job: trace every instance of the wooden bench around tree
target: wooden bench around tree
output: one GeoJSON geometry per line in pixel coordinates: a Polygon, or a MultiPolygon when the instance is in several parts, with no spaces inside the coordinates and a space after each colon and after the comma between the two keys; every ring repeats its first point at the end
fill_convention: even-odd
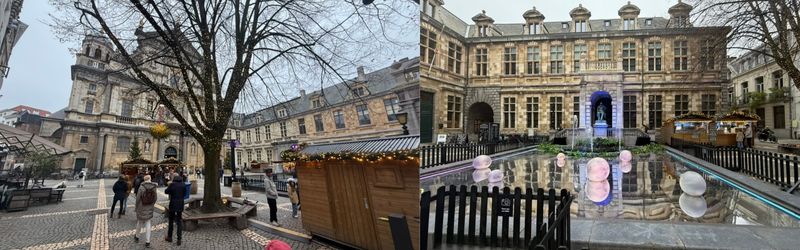
{"type": "Polygon", "coordinates": [[[239,230],[245,229],[249,226],[248,219],[250,217],[256,216],[256,204],[248,200],[244,200],[230,197],[225,198],[229,201],[225,204],[230,207],[232,203],[240,204],[233,212],[204,213],[200,213],[199,208],[202,204],[202,198],[191,198],[184,202],[191,208],[183,211],[182,217],[185,230],[190,231],[197,229],[199,221],[203,220],[207,220],[227,218],[230,224],[235,228],[239,230]]]}

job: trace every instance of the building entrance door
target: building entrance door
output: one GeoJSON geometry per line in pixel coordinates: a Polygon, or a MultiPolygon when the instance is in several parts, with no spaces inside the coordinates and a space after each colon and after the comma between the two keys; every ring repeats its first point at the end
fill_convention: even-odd
{"type": "Polygon", "coordinates": [[[434,124],[433,126],[434,114],[434,93],[429,92],[421,91],[420,104],[420,139],[422,143],[431,143],[433,140],[433,132],[434,124]]]}
{"type": "Polygon", "coordinates": [[[73,173],[77,173],[81,171],[81,169],[85,168],[86,162],[86,158],[76,158],[75,161],[74,166],[73,173]]]}

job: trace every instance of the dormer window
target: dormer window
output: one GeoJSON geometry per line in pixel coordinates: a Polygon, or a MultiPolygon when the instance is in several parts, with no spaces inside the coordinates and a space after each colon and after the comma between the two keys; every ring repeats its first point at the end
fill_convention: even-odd
{"type": "Polygon", "coordinates": [[[635,20],[633,19],[624,19],[623,22],[623,30],[631,30],[635,29],[635,20]]]}
{"type": "Polygon", "coordinates": [[[313,100],[312,98],[311,105],[313,109],[319,108],[323,106],[322,99],[320,98],[314,98],[313,100]]]}
{"type": "Polygon", "coordinates": [[[684,16],[677,16],[673,19],[675,19],[674,24],[675,27],[687,27],[689,22],[688,17],[684,16]]]}
{"type": "Polygon", "coordinates": [[[587,26],[587,24],[585,20],[583,21],[575,21],[575,32],[584,32],[588,31],[587,26]]]}
{"type": "Polygon", "coordinates": [[[533,23],[529,25],[529,34],[541,34],[541,24],[537,23],[533,23]]]}
{"type": "Polygon", "coordinates": [[[609,20],[605,20],[604,23],[604,27],[610,27],[611,25],[611,21],[609,20]]]}
{"type": "Polygon", "coordinates": [[[649,26],[653,25],[652,24],[653,19],[649,18],[647,19],[645,19],[645,25],[649,26]]]}
{"type": "Polygon", "coordinates": [[[357,87],[353,89],[352,88],[352,93],[354,97],[361,97],[366,95],[367,93],[366,88],[364,87],[357,87]]]}
{"type": "Polygon", "coordinates": [[[283,108],[281,109],[279,109],[278,112],[278,117],[286,117],[287,115],[287,110],[283,108]]]}
{"type": "Polygon", "coordinates": [[[479,35],[480,37],[484,37],[487,36],[487,26],[479,26],[479,35]]]}
{"type": "Polygon", "coordinates": [[[569,24],[566,22],[562,22],[562,29],[567,29],[569,28],[569,24]]]}
{"type": "Polygon", "coordinates": [[[95,95],[97,90],[96,91],[97,85],[93,83],[92,83],[90,84],[89,84],[87,93],[91,95],[95,95]]]}

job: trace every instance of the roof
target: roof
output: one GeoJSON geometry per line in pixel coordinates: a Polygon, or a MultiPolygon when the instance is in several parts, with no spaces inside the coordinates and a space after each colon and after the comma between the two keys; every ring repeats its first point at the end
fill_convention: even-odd
{"type": "MultiPolygon", "coordinates": [[[[622,19],[591,19],[587,21],[590,31],[581,33],[611,31],[623,31],[622,19]],[[605,26],[606,21],[609,21],[609,26],[605,26]]],[[[637,29],[629,30],[633,32],[640,30],[666,29],[670,20],[662,17],[640,17],[636,19],[637,29]],[[651,25],[646,25],[646,20],[651,18],[652,22],[651,25]]],[[[552,21],[550,22],[542,22],[546,33],[537,35],[538,36],[552,34],[562,34],[577,33],[569,29],[573,25],[573,21],[552,21]],[[568,25],[566,29],[562,29],[562,23],[567,23],[568,25]]],[[[497,24],[492,25],[504,36],[521,35],[529,35],[525,32],[524,23],[509,23],[497,24]]],[[[477,29],[472,27],[476,25],[469,25],[470,31],[467,37],[478,37],[477,29]]]]}
{"type": "Polygon", "coordinates": [[[302,149],[301,153],[308,155],[317,154],[337,152],[372,153],[379,153],[396,151],[417,149],[420,142],[418,134],[411,136],[404,136],[357,141],[325,144],[310,145],[302,149]]]}
{"type": "Polygon", "coordinates": [[[6,125],[0,124],[0,145],[5,148],[14,153],[23,154],[33,151],[44,151],[52,155],[62,155],[70,153],[70,150],[53,142],[25,131],[6,125]]]}

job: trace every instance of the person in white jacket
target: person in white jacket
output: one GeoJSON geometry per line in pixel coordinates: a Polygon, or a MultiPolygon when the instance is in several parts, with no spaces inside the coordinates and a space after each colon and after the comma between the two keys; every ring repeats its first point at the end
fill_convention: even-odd
{"type": "Polygon", "coordinates": [[[277,204],[276,204],[278,196],[277,189],[275,184],[272,180],[273,173],[273,169],[269,168],[265,169],[265,181],[264,181],[267,200],[270,212],[270,221],[272,225],[276,226],[280,226],[277,220],[277,204]]]}
{"type": "Polygon", "coordinates": [[[79,187],[82,188],[84,187],[86,175],[85,169],[84,171],[83,168],[79,174],[80,182],[81,180],[79,187]]]}

